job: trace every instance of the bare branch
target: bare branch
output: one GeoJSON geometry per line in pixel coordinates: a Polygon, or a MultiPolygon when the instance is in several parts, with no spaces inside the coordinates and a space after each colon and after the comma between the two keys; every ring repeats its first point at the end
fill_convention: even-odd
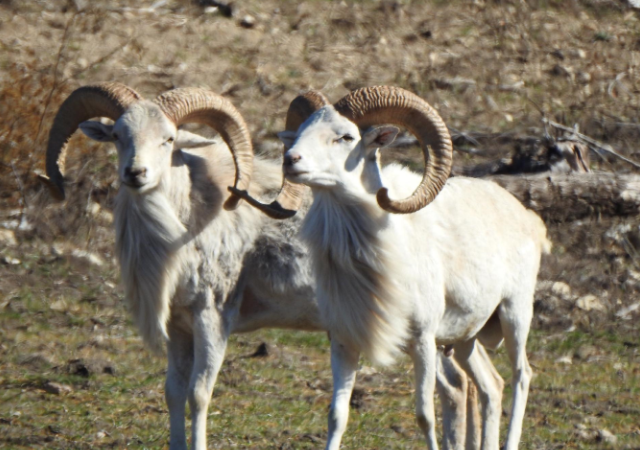
{"type": "Polygon", "coordinates": [[[58,69],[68,42],[68,38],[71,27],[80,13],[76,12],[68,21],[65,27],[56,59],[55,65],[53,69],[53,76],[54,76],[51,89],[47,98],[45,101],[43,111],[41,115],[34,142],[38,142],[39,136],[40,136],[45,117],[48,111],[52,97],[58,87],[58,69]]]}
{"type": "Polygon", "coordinates": [[[578,132],[573,128],[567,127],[563,125],[545,118],[543,118],[543,123],[547,124],[553,127],[573,134],[578,139],[583,141],[588,144],[591,149],[595,152],[602,151],[611,154],[620,159],[632,165],[637,168],[640,168],[640,163],[632,160],[616,152],[610,145],[602,143],[588,136],[578,132]]]}

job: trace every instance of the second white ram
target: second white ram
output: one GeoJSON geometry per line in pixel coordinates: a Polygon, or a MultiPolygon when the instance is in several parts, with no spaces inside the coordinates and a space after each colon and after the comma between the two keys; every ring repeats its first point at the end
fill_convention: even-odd
{"type": "Polygon", "coordinates": [[[360,352],[383,364],[391,362],[399,351],[406,348],[413,357],[416,373],[417,417],[430,449],[437,449],[433,396],[435,387],[437,344],[453,345],[456,359],[478,386],[483,412],[483,449],[498,449],[501,409],[500,380],[479,364],[477,338],[488,344],[504,341],[512,365],[513,381],[513,403],[505,450],[515,450],[519,443],[531,374],[525,348],[533,311],[533,297],[541,256],[550,246],[542,220],[534,213],[525,209],[510,193],[492,182],[458,177],[448,179],[452,157],[452,146],[447,127],[432,107],[412,93],[394,87],[371,87],[354,91],[334,106],[328,105],[313,113],[298,130],[280,133],[287,148],[283,170],[288,181],[310,186],[314,200],[300,231],[312,254],[320,313],[331,334],[331,358],[334,377],[334,392],[329,421],[328,450],[337,450],[346,427],[350,395],[360,352]],[[378,150],[394,141],[398,128],[381,124],[403,125],[419,139],[426,160],[423,177],[395,164],[381,169],[378,150]],[[407,198],[392,201],[391,196],[407,198]]]}

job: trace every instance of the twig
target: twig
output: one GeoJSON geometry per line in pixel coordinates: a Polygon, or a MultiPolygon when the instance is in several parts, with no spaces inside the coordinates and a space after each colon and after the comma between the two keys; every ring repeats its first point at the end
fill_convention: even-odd
{"type": "Polygon", "coordinates": [[[52,87],[46,100],[45,99],[44,108],[39,123],[36,135],[34,142],[37,143],[41,132],[45,117],[48,111],[52,97],[58,87],[58,68],[68,41],[68,35],[72,25],[76,18],[81,13],[77,12],[69,19],[66,25],[64,31],[61,44],[57,56],[55,65],[53,71],[54,78],[52,83],[52,87]]]}
{"type": "Polygon", "coordinates": [[[12,160],[11,164],[11,168],[17,183],[19,191],[20,191],[22,199],[23,199],[23,206],[26,207],[28,206],[24,190],[24,186],[16,170],[14,162],[12,160]]]}
{"type": "Polygon", "coordinates": [[[640,126],[640,124],[638,123],[626,122],[615,122],[615,125],[621,127],[634,127],[639,128],[640,126]]]}
{"type": "Polygon", "coordinates": [[[475,146],[479,146],[479,142],[473,137],[469,134],[464,132],[462,132],[452,127],[448,127],[448,128],[454,139],[458,137],[462,138],[466,141],[475,146]]]}
{"type": "Polygon", "coordinates": [[[96,65],[101,64],[109,59],[124,48],[129,45],[132,41],[138,37],[137,33],[132,36],[126,41],[115,46],[112,50],[101,57],[89,63],[86,67],[81,69],[74,72],[72,76],[60,82],[60,86],[61,85],[67,82],[69,78],[76,78],[83,73],[89,70],[94,68],[96,65]]]}
{"type": "Polygon", "coordinates": [[[574,129],[560,124],[545,118],[543,118],[543,122],[553,127],[573,134],[574,136],[588,144],[590,148],[597,152],[596,148],[613,155],[618,158],[632,165],[637,168],[640,168],[640,163],[636,162],[617,153],[610,145],[602,143],[583,134],[578,132],[574,129]]]}
{"type": "Polygon", "coordinates": [[[27,209],[28,204],[24,190],[23,184],[16,170],[14,162],[12,160],[11,164],[11,168],[16,180],[21,197],[22,201],[21,203],[20,214],[18,222],[18,226],[17,229],[23,224],[25,207],[27,209]]]}

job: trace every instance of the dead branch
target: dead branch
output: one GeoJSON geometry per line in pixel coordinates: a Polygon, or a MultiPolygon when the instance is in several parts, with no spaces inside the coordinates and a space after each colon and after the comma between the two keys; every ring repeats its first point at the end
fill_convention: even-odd
{"type": "Polygon", "coordinates": [[[527,207],[539,213],[545,221],[562,222],[576,220],[588,217],[613,216],[628,216],[640,213],[640,175],[621,175],[613,173],[565,174],[530,175],[516,176],[500,175],[487,178],[502,186],[509,191],[527,207]]]}
{"type": "Polygon", "coordinates": [[[53,80],[51,89],[45,101],[43,111],[40,118],[34,142],[38,142],[42,129],[43,124],[49,108],[52,97],[58,87],[59,66],[68,43],[69,33],[73,24],[80,13],[76,11],[67,22],[63,34],[53,70],[53,80]]]}
{"type": "Polygon", "coordinates": [[[640,168],[640,163],[636,162],[617,153],[610,145],[602,143],[588,136],[578,132],[574,129],[560,124],[545,118],[544,117],[542,122],[560,130],[571,133],[576,138],[585,142],[594,152],[603,151],[613,155],[618,158],[632,165],[637,168],[640,168]]]}

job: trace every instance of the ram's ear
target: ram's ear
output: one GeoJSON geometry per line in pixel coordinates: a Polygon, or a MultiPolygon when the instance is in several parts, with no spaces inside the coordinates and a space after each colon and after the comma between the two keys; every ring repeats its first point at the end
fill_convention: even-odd
{"type": "Polygon", "coordinates": [[[285,131],[279,132],[277,135],[280,140],[284,143],[285,149],[288,149],[292,147],[296,137],[297,133],[294,131],[287,130],[285,131]]]}
{"type": "Polygon", "coordinates": [[[79,124],[79,129],[88,137],[94,140],[101,142],[112,142],[115,140],[112,135],[113,129],[113,125],[106,125],[100,122],[96,121],[86,121],[79,124]]]}
{"type": "Polygon", "coordinates": [[[203,137],[194,133],[184,130],[178,130],[176,139],[174,143],[174,149],[180,149],[199,148],[211,145],[217,142],[217,140],[209,138],[203,137]]]}
{"type": "Polygon", "coordinates": [[[394,126],[386,125],[384,126],[372,127],[366,131],[362,137],[362,142],[367,150],[386,147],[393,142],[399,133],[399,129],[394,126]]]}

